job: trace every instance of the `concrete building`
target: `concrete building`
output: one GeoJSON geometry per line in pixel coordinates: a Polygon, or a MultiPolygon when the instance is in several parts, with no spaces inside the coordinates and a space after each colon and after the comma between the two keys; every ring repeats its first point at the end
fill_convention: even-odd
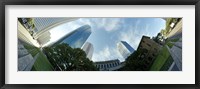
{"type": "Polygon", "coordinates": [[[55,27],[62,24],[76,20],[78,18],[68,18],[60,17],[62,18],[57,17],[55,18],[45,17],[47,18],[43,17],[41,18],[32,18],[34,19],[34,23],[35,27],[33,37],[35,39],[37,39],[45,33],[47,32],[54,27],[55,27]]]}
{"type": "Polygon", "coordinates": [[[49,41],[50,41],[51,37],[51,35],[50,37],[51,33],[49,31],[45,33],[37,39],[38,43],[42,46],[43,45],[49,41]]]}
{"type": "Polygon", "coordinates": [[[168,35],[167,34],[167,38],[173,39],[172,38],[174,39],[175,38],[181,38],[182,36],[182,22],[183,24],[182,19],[178,19],[177,23],[174,25],[174,29],[173,27],[172,29],[168,35]]]}
{"type": "Polygon", "coordinates": [[[180,39],[176,42],[170,42],[173,44],[172,48],[167,47],[169,52],[170,52],[171,55],[173,59],[173,62],[168,70],[171,71],[182,71],[182,20],[180,17],[177,21],[177,22],[171,32],[167,35],[168,39],[180,39]]]}
{"type": "Polygon", "coordinates": [[[120,41],[117,45],[118,50],[122,56],[126,59],[127,57],[135,51],[128,43],[124,41],[120,41]]]}
{"type": "Polygon", "coordinates": [[[18,21],[18,29],[17,34],[19,39],[31,45],[36,47],[40,47],[39,43],[35,40],[34,40],[30,34],[24,26],[18,21]]]}
{"type": "Polygon", "coordinates": [[[92,32],[91,31],[91,27],[89,25],[86,25],[82,26],[73,31],[68,34],[67,34],[63,37],[54,43],[49,46],[54,46],[58,44],[67,43],[70,47],[75,48],[82,48],[83,45],[86,41],[92,32]]]}
{"type": "Polygon", "coordinates": [[[119,69],[123,67],[124,65],[125,64],[121,64],[119,60],[117,59],[113,60],[105,61],[96,62],[94,63],[97,68],[101,71],[114,71],[119,69]]]}
{"type": "MultiPolygon", "coordinates": [[[[32,37],[30,37],[34,40],[38,41],[38,42],[40,45],[41,46],[48,42],[49,41],[51,40],[46,38],[46,39],[45,41],[43,36],[47,36],[46,35],[49,31],[51,29],[57,26],[68,22],[73,21],[79,18],[70,18],[58,17],[54,18],[48,17],[41,17],[36,18],[18,18],[18,22],[19,20],[23,26],[32,37]],[[43,41],[41,40],[42,38],[43,40],[43,41]]],[[[49,34],[48,36],[50,36],[49,34]]]]}
{"type": "Polygon", "coordinates": [[[85,52],[87,56],[87,59],[88,57],[91,61],[92,59],[92,57],[94,49],[92,44],[88,42],[86,42],[82,48],[85,52]]]}
{"type": "Polygon", "coordinates": [[[155,42],[154,40],[150,39],[150,37],[144,36],[143,36],[137,49],[138,50],[142,50],[143,51],[142,55],[139,56],[144,60],[145,64],[145,67],[147,67],[152,63],[156,56],[159,52],[159,50],[160,50],[162,46],[155,42]]]}

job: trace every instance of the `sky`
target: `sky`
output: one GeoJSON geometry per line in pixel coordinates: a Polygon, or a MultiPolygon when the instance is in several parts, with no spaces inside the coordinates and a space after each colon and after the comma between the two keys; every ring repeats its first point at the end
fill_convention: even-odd
{"type": "Polygon", "coordinates": [[[121,61],[124,61],[124,59],[119,52],[117,48],[117,43],[121,41],[125,41],[134,48],[133,49],[137,50],[137,48],[142,37],[144,35],[151,37],[156,36],[160,31],[161,30],[165,28],[165,22],[166,21],[161,18],[78,18],[77,20],[63,24],[51,29],[50,31],[51,35],[51,39],[50,40],[47,44],[54,42],[62,37],[66,34],[82,26],[87,24],[91,26],[92,33],[91,34],[87,40],[87,42],[89,42],[93,44],[94,50],[93,54],[92,59],[94,62],[99,61],[104,61],[118,59],[121,61]]]}

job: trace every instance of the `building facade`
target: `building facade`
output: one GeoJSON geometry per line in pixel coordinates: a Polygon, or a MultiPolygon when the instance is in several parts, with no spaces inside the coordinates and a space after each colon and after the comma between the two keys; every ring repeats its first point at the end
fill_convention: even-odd
{"type": "Polygon", "coordinates": [[[113,60],[105,61],[96,62],[94,63],[97,68],[101,71],[114,71],[119,69],[123,67],[124,65],[125,64],[121,64],[119,60],[117,59],[113,60]]]}
{"type": "Polygon", "coordinates": [[[18,21],[18,30],[17,34],[19,39],[31,45],[36,47],[40,47],[40,44],[35,40],[34,40],[30,34],[20,21],[18,21]]]}
{"type": "Polygon", "coordinates": [[[140,54],[140,58],[144,60],[145,65],[143,66],[148,67],[149,67],[150,64],[152,64],[156,56],[159,52],[159,50],[160,50],[162,46],[157,43],[152,39],[149,38],[151,37],[143,36],[137,49],[138,50],[136,51],[141,50],[143,51],[141,55],[140,54]]]}
{"type": "Polygon", "coordinates": [[[63,18],[65,17],[60,18],[56,17],[57,18],[52,18],[46,17],[48,18],[43,17],[45,18],[41,17],[43,18],[33,18],[34,26],[35,24],[35,29],[33,31],[34,35],[33,33],[33,38],[36,39],[37,39],[45,33],[54,27],[55,27],[64,23],[70,22],[75,20],[78,18],[63,18]]]}
{"type": "Polygon", "coordinates": [[[38,43],[42,46],[43,45],[49,41],[50,41],[51,37],[51,35],[50,37],[51,33],[49,31],[45,33],[37,39],[38,43]]]}
{"type": "Polygon", "coordinates": [[[91,61],[92,59],[92,57],[94,49],[92,44],[88,42],[86,42],[82,48],[85,52],[87,56],[87,59],[88,57],[91,61]]]}
{"type": "Polygon", "coordinates": [[[71,32],[63,37],[53,44],[50,46],[54,46],[58,44],[67,43],[70,47],[75,48],[81,48],[88,38],[92,32],[91,31],[91,27],[89,25],[85,25],[83,26],[82,26],[71,32]]]}
{"type": "MultiPolygon", "coordinates": [[[[47,37],[45,41],[44,39],[44,35],[45,37],[46,35],[49,31],[51,29],[57,26],[68,22],[73,21],[79,18],[70,18],[58,17],[54,18],[48,17],[43,17],[39,18],[40,17],[36,18],[18,18],[18,21],[22,22],[21,23],[26,29],[32,37],[34,40],[38,41],[38,42],[40,45],[41,46],[51,40],[47,40],[47,37]]],[[[48,36],[50,36],[49,34],[48,36]]]]}
{"type": "Polygon", "coordinates": [[[123,58],[127,59],[126,58],[135,51],[128,43],[124,41],[120,41],[117,45],[118,50],[123,57],[123,58]]]}

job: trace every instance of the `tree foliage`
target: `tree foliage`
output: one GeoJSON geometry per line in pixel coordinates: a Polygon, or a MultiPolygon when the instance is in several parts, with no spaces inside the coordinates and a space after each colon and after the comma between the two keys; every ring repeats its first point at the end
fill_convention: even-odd
{"type": "Polygon", "coordinates": [[[156,37],[153,37],[153,40],[157,43],[161,45],[163,45],[163,44],[165,40],[164,36],[162,35],[162,31],[159,33],[158,33],[156,37]]]}
{"type": "Polygon", "coordinates": [[[164,29],[162,29],[160,33],[164,36],[166,37],[167,35],[167,31],[164,29]]]}
{"type": "Polygon", "coordinates": [[[145,54],[144,56],[145,50],[141,49],[138,50],[133,53],[127,58],[125,62],[125,66],[119,70],[124,71],[124,70],[129,71],[145,71],[149,70],[150,66],[151,65],[147,65],[145,62],[146,58],[145,60],[145,54]]]}
{"type": "Polygon", "coordinates": [[[94,71],[98,69],[94,66],[94,65],[92,61],[91,61],[86,57],[86,53],[82,50],[79,48],[71,48],[68,44],[62,43],[64,44],[59,44],[55,46],[51,47],[46,47],[45,46],[44,51],[47,57],[51,63],[54,67],[55,68],[54,70],[68,71],[72,70],[70,71],[94,71]]]}

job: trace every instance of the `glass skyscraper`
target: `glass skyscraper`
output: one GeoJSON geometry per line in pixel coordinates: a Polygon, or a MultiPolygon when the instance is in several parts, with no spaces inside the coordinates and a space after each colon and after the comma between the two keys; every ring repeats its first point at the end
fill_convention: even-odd
{"type": "Polygon", "coordinates": [[[92,59],[93,52],[94,50],[93,46],[90,42],[86,42],[82,48],[85,52],[87,56],[87,59],[88,57],[91,61],[92,59]]]}
{"type": "Polygon", "coordinates": [[[86,25],[82,26],[71,32],[63,37],[55,43],[51,46],[54,46],[58,44],[65,43],[67,43],[70,47],[75,48],[81,48],[88,38],[90,36],[91,32],[91,27],[89,25],[86,25]]]}
{"type": "Polygon", "coordinates": [[[135,51],[128,43],[124,41],[120,41],[117,45],[118,49],[120,53],[125,59],[131,54],[135,51]]]}

